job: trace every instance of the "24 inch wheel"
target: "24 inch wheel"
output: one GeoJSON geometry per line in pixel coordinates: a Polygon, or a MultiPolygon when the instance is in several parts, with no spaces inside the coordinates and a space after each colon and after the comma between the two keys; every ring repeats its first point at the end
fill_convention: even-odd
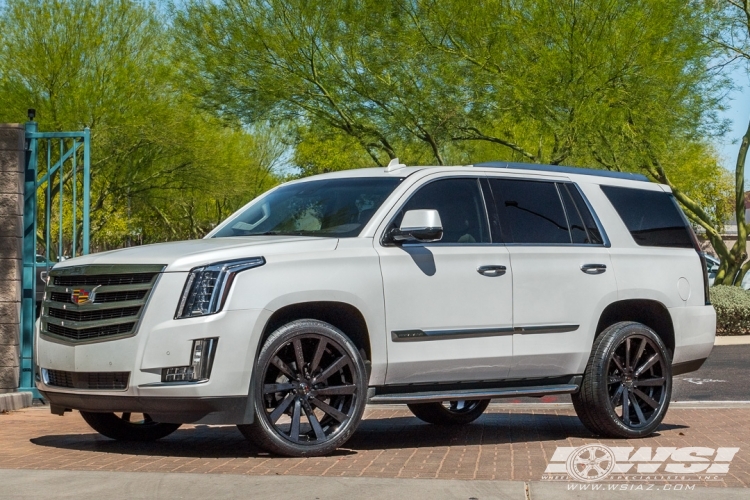
{"type": "Polygon", "coordinates": [[[253,424],[237,426],[245,436],[262,448],[273,453],[290,456],[311,456],[327,454],[344,444],[356,429],[364,412],[368,379],[365,364],[357,349],[345,334],[328,323],[315,320],[297,320],[278,329],[265,341],[259,356],[252,394],[255,413],[253,424]]]}
{"type": "Polygon", "coordinates": [[[607,328],[596,340],[585,371],[582,385],[578,393],[572,395],[573,404],[579,417],[587,428],[596,434],[609,437],[626,438],[642,437],[653,433],[662,421],[669,405],[672,386],[671,359],[668,350],[659,336],[647,326],[634,322],[621,322],[607,328]]]}

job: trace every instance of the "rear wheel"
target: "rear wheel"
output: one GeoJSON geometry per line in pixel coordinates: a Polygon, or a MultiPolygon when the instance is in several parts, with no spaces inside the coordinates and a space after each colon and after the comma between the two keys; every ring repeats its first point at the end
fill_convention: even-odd
{"type": "Polygon", "coordinates": [[[487,400],[474,400],[468,401],[462,400],[441,402],[410,404],[407,405],[411,412],[418,418],[428,423],[439,425],[458,425],[467,424],[479,418],[486,409],[490,402],[488,398],[487,400]]]}
{"type": "Polygon", "coordinates": [[[112,439],[124,441],[153,441],[165,437],[178,429],[181,424],[174,424],[154,422],[148,414],[124,412],[120,413],[101,413],[80,411],[81,415],[88,425],[101,434],[112,439]]]}
{"type": "Polygon", "coordinates": [[[609,327],[595,340],[591,356],[588,362],[581,387],[578,393],[572,395],[573,404],[580,419],[589,430],[602,436],[620,438],[635,438],[649,435],[655,431],[662,421],[668,408],[672,390],[671,357],[661,338],[649,327],[635,322],[621,322],[609,327]]]}
{"type": "Polygon", "coordinates": [[[259,356],[252,395],[256,418],[252,424],[237,426],[243,435],[265,450],[285,456],[312,456],[328,454],[344,444],[357,428],[365,408],[368,379],[365,364],[358,350],[345,334],[330,324],[321,321],[308,319],[294,321],[280,328],[266,340],[259,356]]]}

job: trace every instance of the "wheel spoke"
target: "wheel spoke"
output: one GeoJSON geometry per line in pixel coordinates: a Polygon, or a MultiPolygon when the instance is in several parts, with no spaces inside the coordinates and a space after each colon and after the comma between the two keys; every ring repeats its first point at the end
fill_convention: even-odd
{"type": "Polygon", "coordinates": [[[318,419],[309,403],[306,403],[303,408],[310,424],[314,431],[317,440],[321,441],[325,441],[327,438],[322,428],[318,419]]]}
{"type": "Polygon", "coordinates": [[[638,419],[639,420],[638,424],[645,424],[647,419],[645,417],[636,399],[634,394],[631,393],[630,397],[630,401],[634,408],[638,419]]]}
{"type": "Polygon", "coordinates": [[[295,393],[289,392],[282,402],[273,410],[274,411],[270,414],[269,419],[274,425],[276,422],[287,409],[296,398],[295,393]]]}
{"type": "Polygon", "coordinates": [[[608,385],[609,385],[617,383],[621,383],[621,378],[617,376],[609,376],[608,379],[608,385]]]}
{"type": "Polygon", "coordinates": [[[631,343],[631,338],[627,336],[626,340],[625,353],[625,367],[627,368],[631,368],[631,359],[630,355],[631,343]]]}
{"type": "Polygon", "coordinates": [[[303,375],[304,362],[304,358],[302,346],[300,338],[295,338],[292,342],[294,349],[297,368],[297,372],[302,375],[303,375]]]}
{"type": "Polygon", "coordinates": [[[355,394],[357,387],[354,385],[342,385],[340,386],[334,386],[326,387],[319,389],[315,390],[316,395],[348,395],[355,394]]]}
{"type": "Polygon", "coordinates": [[[640,359],[644,351],[647,344],[647,340],[644,338],[642,338],[637,352],[633,360],[632,365],[632,366],[636,366],[640,359]]]}
{"type": "Polygon", "coordinates": [[[629,396],[629,392],[627,387],[623,386],[622,403],[622,414],[623,420],[626,425],[631,425],[630,419],[629,396]]]}
{"type": "Polygon", "coordinates": [[[265,384],[263,390],[263,394],[268,394],[280,392],[285,392],[294,389],[294,384],[290,383],[279,383],[275,384],[265,384]]]}
{"type": "Polygon", "coordinates": [[[347,415],[324,402],[316,398],[310,398],[310,403],[317,407],[341,423],[348,419],[347,415]]]}
{"type": "Polygon", "coordinates": [[[634,380],[634,386],[660,386],[664,385],[665,381],[665,377],[658,377],[660,378],[655,378],[639,380],[634,380]]]}
{"type": "Polygon", "coordinates": [[[275,356],[271,359],[271,363],[275,366],[285,375],[291,380],[295,380],[297,377],[289,366],[277,356],[275,356]]]}
{"type": "Polygon", "coordinates": [[[319,341],[317,348],[310,366],[310,373],[311,375],[316,371],[324,353],[327,345],[327,340],[322,337],[319,341]]]}
{"type": "Polygon", "coordinates": [[[314,377],[312,382],[315,383],[321,382],[327,380],[331,375],[337,371],[344,365],[348,362],[348,356],[343,355],[327,368],[319,375],[314,377]]]}
{"type": "Polygon", "coordinates": [[[625,368],[623,366],[621,361],[617,355],[615,354],[612,355],[612,360],[620,371],[624,373],[625,372],[625,368]]]}
{"type": "Polygon", "coordinates": [[[623,391],[624,387],[623,385],[619,385],[621,386],[616,390],[615,394],[611,397],[611,402],[613,407],[614,407],[618,406],[617,402],[620,398],[623,391]]]}
{"type": "Polygon", "coordinates": [[[301,403],[299,398],[295,398],[294,407],[291,421],[290,434],[290,438],[294,441],[299,441],[300,430],[301,412],[301,403]]]}
{"type": "Polygon", "coordinates": [[[153,423],[153,419],[151,418],[149,414],[145,414],[145,413],[143,414],[144,418],[143,422],[144,424],[153,423]]]}
{"type": "Polygon", "coordinates": [[[634,394],[644,401],[645,402],[650,406],[655,409],[659,406],[658,402],[656,401],[640,390],[636,388],[633,389],[634,394]]]}
{"type": "Polygon", "coordinates": [[[660,356],[658,353],[655,353],[640,367],[635,371],[634,376],[637,377],[647,370],[652,366],[659,360],[660,356]]]}
{"type": "Polygon", "coordinates": [[[124,412],[122,415],[122,420],[129,422],[131,418],[131,412],[124,412]]]}

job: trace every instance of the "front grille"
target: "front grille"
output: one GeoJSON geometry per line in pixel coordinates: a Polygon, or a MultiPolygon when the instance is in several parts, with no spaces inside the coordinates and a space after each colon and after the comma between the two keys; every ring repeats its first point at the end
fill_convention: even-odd
{"type": "Polygon", "coordinates": [[[65,268],[51,271],[51,278],[46,286],[41,321],[41,334],[69,343],[102,341],[133,335],[158,276],[164,265],[91,265],[65,268]]]}
{"type": "Polygon", "coordinates": [[[74,341],[80,341],[89,340],[130,333],[136,323],[123,323],[93,328],[79,329],[70,328],[51,323],[47,323],[47,332],[74,341]]]}
{"type": "Polygon", "coordinates": [[[140,312],[140,305],[134,307],[120,308],[86,311],[80,311],[68,309],[62,309],[50,308],[48,316],[67,320],[79,322],[82,321],[93,321],[126,317],[135,316],[140,312]]]}
{"type": "Polygon", "coordinates": [[[142,284],[150,283],[157,273],[132,273],[128,274],[96,275],[90,275],[54,276],[54,284],[60,286],[76,286],[95,285],[108,286],[119,285],[142,284]]]}
{"type": "MultiPolygon", "coordinates": [[[[95,295],[94,304],[107,303],[124,301],[139,300],[143,299],[148,292],[148,290],[137,290],[133,291],[113,292],[105,293],[100,292],[95,295]]],[[[65,303],[73,303],[71,293],[51,292],[51,300],[56,302],[65,303]]]]}
{"type": "Polygon", "coordinates": [[[123,390],[127,388],[130,372],[70,372],[58,370],[45,370],[45,383],[50,386],[75,389],[108,390],[123,390]]]}

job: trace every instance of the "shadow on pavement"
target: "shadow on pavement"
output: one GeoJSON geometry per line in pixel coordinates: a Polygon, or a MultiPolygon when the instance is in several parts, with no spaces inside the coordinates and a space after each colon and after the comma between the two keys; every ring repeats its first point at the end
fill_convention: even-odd
{"type": "MultiPolygon", "coordinates": [[[[487,413],[471,424],[462,426],[438,426],[426,424],[413,417],[371,418],[363,420],[354,436],[332,456],[341,456],[355,454],[359,451],[392,449],[507,444],[523,442],[539,442],[564,440],[568,438],[596,439],[595,435],[586,430],[576,416],[554,414],[514,413],[487,413]]],[[[147,443],[114,441],[95,433],[39,436],[30,440],[34,445],[67,450],[90,451],[141,456],[205,458],[235,458],[268,457],[269,455],[246,440],[234,426],[214,426],[199,425],[181,429],[159,441],[147,443]]],[[[662,424],[658,429],[662,431],[685,428],[680,425],[662,424]]]]}

